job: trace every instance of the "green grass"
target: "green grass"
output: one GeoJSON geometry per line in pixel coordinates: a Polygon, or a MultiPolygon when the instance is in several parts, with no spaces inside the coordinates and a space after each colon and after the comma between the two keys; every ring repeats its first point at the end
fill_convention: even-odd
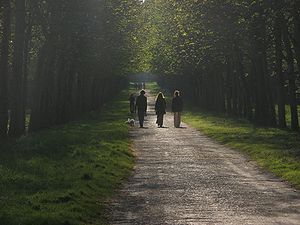
{"type": "MultiPolygon", "coordinates": [[[[286,114],[286,121],[287,127],[290,127],[291,125],[291,113],[290,106],[288,105],[285,106],[286,114]]],[[[277,119],[278,121],[278,105],[276,105],[275,108],[277,119]]],[[[298,116],[300,119],[300,106],[298,106],[298,116]]]]}
{"type": "Polygon", "coordinates": [[[183,119],[185,122],[198,129],[208,136],[228,146],[241,151],[247,154],[261,166],[288,181],[296,188],[300,189],[300,133],[293,132],[286,130],[282,130],[274,128],[257,127],[249,122],[242,120],[229,118],[225,116],[199,112],[196,108],[183,114],[183,119]]]}
{"type": "Polygon", "coordinates": [[[160,86],[158,86],[156,82],[149,82],[147,83],[146,84],[146,88],[149,89],[152,94],[155,95],[159,92],[163,92],[163,89],[160,88],[160,86]]]}
{"type": "Polygon", "coordinates": [[[82,120],[58,127],[40,132],[0,146],[0,224],[7,225],[70,225],[105,224],[105,203],[120,185],[131,173],[133,167],[134,159],[130,147],[130,143],[128,135],[128,126],[123,122],[127,119],[128,107],[128,91],[121,94],[115,101],[104,108],[102,113],[95,112],[88,115],[82,120]]]}

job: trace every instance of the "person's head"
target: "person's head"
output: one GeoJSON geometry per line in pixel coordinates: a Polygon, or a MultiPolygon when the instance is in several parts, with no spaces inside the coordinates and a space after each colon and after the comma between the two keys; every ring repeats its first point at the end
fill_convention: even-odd
{"type": "Polygon", "coordinates": [[[179,90],[175,90],[174,93],[174,97],[176,97],[180,96],[180,94],[179,90]]]}
{"type": "Polygon", "coordinates": [[[162,92],[159,92],[157,95],[156,100],[160,99],[164,99],[165,98],[162,92]]]}
{"type": "Polygon", "coordinates": [[[142,89],[140,92],[141,95],[144,95],[145,93],[144,89],[143,91],[142,89]]]}

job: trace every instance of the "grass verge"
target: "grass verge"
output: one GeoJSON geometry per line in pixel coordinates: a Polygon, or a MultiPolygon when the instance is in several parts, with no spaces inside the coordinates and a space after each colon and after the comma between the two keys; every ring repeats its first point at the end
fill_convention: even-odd
{"type": "Polygon", "coordinates": [[[40,132],[0,146],[0,224],[11,225],[70,225],[105,224],[104,206],[106,201],[130,174],[133,167],[134,159],[130,149],[130,142],[128,136],[128,127],[124,124],[128,111],[128,92],[124,91],[116,100],[106,106],[101,113],[91,113],[82,120],[58,127],[40,132]]]}
{"type": "Polygon", "coordinates": [[[229,118],[225,116],[199,112],[196,108],[183,114],[183,121],[200,130],[205,134],[223,144],[246,153],[261,166],[288,181],[296,188],[300,190],[300,133],[293,132],[286,130],[282,130],[275,128],[258,127],[244,120],[235,119],[229,118]]]}

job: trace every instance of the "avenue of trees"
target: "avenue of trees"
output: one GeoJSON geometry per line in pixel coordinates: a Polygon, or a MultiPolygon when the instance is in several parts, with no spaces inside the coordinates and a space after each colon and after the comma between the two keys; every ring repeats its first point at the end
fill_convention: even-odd
{"type": "Polygon", "coordinates": [[[196,105],[204,109],[220,112],[225,112],[231,115],[244,117],[260,125],[287,127],[286,110],[290,111],[291,117],[291,129],[298,130],[299,125],[297,107],[299,99],[300,36],[300,1],[294,0],[278,0],[274,1],[262,0],[216,0],[212,1],[206,0],[147,0],[141,7],[139,19],[135,26],[132,39],[135,44],[136,57],[133,62],[137,70],[151,71],[163,75],[161,82],[184,90],[185,94],[194,100],[196,105]]]}
{"type": "Polygon", "coordinates": [[[300,34],[300,2],[296,0],[213,0],[147,0],[143,2],[139,0],[35,0],[0,0],[0,137],[4,138],[8,136],[17,137],[26,133],[27,126],[29,131],[35,131],[55,125],[64,123],[92,110],[100,108],[125,82],[126,74],[143,71],[161,74],[160,83],[184,90],[184,95],[191,98],[196,105],[204,109],[244,117],[258,124],[272,126],[287,127],[286,110],[291,116],[291,129],[298,130],[299,126],[297,106],[299,101],[300,34]]]}
{"type": "Polygon", "coordinates": [[[24,0],[0,0],[0,7],[0,138],[6,138],[7,136],[16,137],[23,135],[26,131],[26,121],[30,120],[28,130],[35,131],[55,125],[64,123],[84,113],[101,107],[110,96],[118,92],[120,85],[125,84],[123,80],[128,66],[131,52],[126,39],[126,31],[130,29],[131,22],[128,15],[135,13],[135,8],[140,5],[140,1],[106,0],[38,0],[34,1],[24,0]]]}

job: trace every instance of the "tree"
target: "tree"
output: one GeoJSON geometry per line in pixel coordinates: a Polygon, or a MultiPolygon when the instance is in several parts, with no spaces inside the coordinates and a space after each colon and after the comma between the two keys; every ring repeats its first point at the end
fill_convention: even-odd
{"type": "Polygon", "coordinates": [[[280,11],[276,13],[276,17],[274,23],[275,23],[274,34],[275,38],[276,64],[276,70],[278,90],[277,94],[278,104],[278,119],[279,127],[282,128],[286,128],[286,120],[285,99],[284,79],[283,74],[283,53],[282,38],[283,20],[283,16],[281,12],[280,11]]]}
{"type": "Polygon", "coordinates": [[[10,33],[11,17],[11,11],[10,0],[4,0],[0,2],[2,3],[1,7],[3,12],[2,15],[2,38],[1,42],[0,75],[0,129],[0,138],[2,138],[6,137],[7,133],[8,117],[8,70],[9,48],[10,33]]]}
{"type": "Polygon", "coordinates": [[[24,73],[24,55],[25,33],[26,28],[25,23],[25,14],[26,16],[25,9],[26,9],[25,4],[25,0],[19,0],[15,2],[16,12],[16,17],[14,47],[12,71],[13,79],[11,90],[12,94],[11,110],[10,117],[9,132],[8,132],[10,136],[19,136],[25,133],[25,100],[23,94],[23,87],[25,80],[23,79],[24,73]]]}

